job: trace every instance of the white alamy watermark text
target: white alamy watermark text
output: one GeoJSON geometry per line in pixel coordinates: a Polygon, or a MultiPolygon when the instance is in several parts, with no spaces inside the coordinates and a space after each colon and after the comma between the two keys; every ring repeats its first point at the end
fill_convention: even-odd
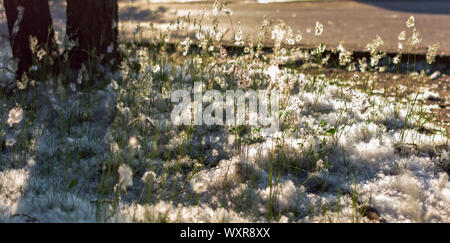
{"type": "Polygon", "coordinates": [[[174,125],[224,125],[237,126],[242,125],[257,126],[261,127],[261,136],[270,136],[279,130],[279,104],[280,94],[278,90],[248,90],[244,91],[240,89],[234,90],[227,90],[224,92],[217,90],[207,90],[203,93],[202,82],[195,82],[193,92],[186,90],[176,90],[171,93],[171,102],[176,104],[171,113],[171,120],[174,125]]]}

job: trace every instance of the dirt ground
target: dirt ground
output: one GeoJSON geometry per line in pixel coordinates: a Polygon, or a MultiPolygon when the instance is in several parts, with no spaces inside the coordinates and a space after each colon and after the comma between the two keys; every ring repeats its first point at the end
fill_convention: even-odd
{"type": "MultiPolygon", "coordinates": [[[[406,29],[405,22],[412,14],[415,18],[415,27],[419,30],[422,41],[417,51],[419,53],[425,53],[428,46],[438,41],[440,42],[439,55],[450,55],[450,8],[450,2],[445,0],[415,1],[398,0],[394,1],[373,1],[329,0],[322,1],[288,2],[259,4],[254,1],[228,1],[227,7],[232,10],[231,20],[234,28],[240,24],[245,37],[252,36],[261,24],[264,16],[274,20],[281,19],[293,29],[294,33],[301,31],[303,35],[302,45],[309,47],[320,42],[326,43],[328,47],[336,47],[342,39],[347,49],[357,51],[365,50],[366,44],[379,35],[383,38],[385,51],[397,51],[397,39],[399,32],[406,29]],[[324,24],[324,31],[322,35],[316,38],[313,32],[316,20],[324,24]],[[310,33],[306,33],[306,28],[313,28],[310,33]]],[[[205,14],[202,24],[206,25],[210,24],[207,17],[212,15],[212,1],[180,3],[157,2],[145,0],[119,0],[119,11],[120,23],[122,23],[121,36],[125,38],[134,32],[137,25],[147,26],[151,23],[157,28],[166,28],[170,21],[175,21],[178,17],[190,15],[191,19],[198,18],[205,14]]],[[[65,24],[65,1],[53,0],[50,4],[54,23],[57,29],[63,29],[65,24]]],[[[7,36],[6,20],[3,7],[0,6],[0,35],[7,36]]],[[[219,16],[219,22],[228,27],[230,26],[230,19],[222,12],[219,16]]]]}

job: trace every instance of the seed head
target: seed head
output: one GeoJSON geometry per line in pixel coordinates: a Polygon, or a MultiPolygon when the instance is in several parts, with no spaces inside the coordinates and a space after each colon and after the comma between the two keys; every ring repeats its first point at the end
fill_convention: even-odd
{"type": "Polygon", "coordinates": [[[414,23],[415,21],[414,16],[410,16],[406,22],[406,26],[409,28],[414,27],[414,23]]]}
{"type": "Polygon", "coordinates": [[[421,39],[420,38],[420,33],[416,30],[418,29],[414,28],[413,33],[413,34],[410,39],[409,37],[408,44],[411,48],[416,48],[414,49],[418,48],[419,43],[423,40],[421,39]]]}
{"type": "Polygon", "coordinates": [[[223,10],[225,14],[230,15],[231,17],[232,13],[232,10],[227,8],[224,8],[223,10]]]}
{"type": "Polygon", "coordinates": [[[428,46],[428,49],[426,57],[428,65],[429,64],[430,64],[434,62],[435,60],[435,56],[436,58],[437,51],[439,47],[439,43],[436,43],[430,46],[428,46]]]}
{"type": "Polygon", "coordinates": [[[323,25],[319,22],[317,20],[315,27],[315,34],[316,36],[320,36],[323,32],[323,25]]]}
{"type": "Polygon", "coordinates": [[[301,41],[303,37],[301,36],[303,35],[299,34],[296,36],[296,41],[297,43],[301,41]]]}
{"type": "Polygon", "coordinates": [[[402,41],[406,39],[406,31],[401,31],[398,37],[398,40],[402,41]]]}
{"type": "Polygon", "coordinates": [[[400,55],[396,55],[393,59],[392,62],[397,65],[398,64],[400,63],[401,57],[400,55]]]}
{"type": "Polygon", "coordinates": [[[124,164],[123,164],[118,167],[119,180],[119,184],[122,190],[126,190],[128,186],[129,187],[134,185],[133,184],[132,171],[130,167],[124,164]]]}

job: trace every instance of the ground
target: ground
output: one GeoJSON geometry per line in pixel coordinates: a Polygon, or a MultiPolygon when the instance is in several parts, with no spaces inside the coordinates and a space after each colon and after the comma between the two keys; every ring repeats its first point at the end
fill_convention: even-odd
{"type": "MultiPolygon", "coordinates": [[[[251,1],[230,1],[229,7],[232,11],[231,19],[235,27],[240,22],[245,37],[254,35],[261,24],[264,16],[275,20],[282,19],[293,29],[294,33],[301,31],[304,36],[302,43],[305,47],[310,47],[322,42],[327,43],[328,47],[336,47],[342,39],[350,50],[366,50],[366,45],[379,34],[385,41],[385,51],[397,52],[397,37],[409,16],[414,15],[416,19],[416,27],[421,30],[421,36],[423,41],[417,51],[424,54],[428,46],[437,41],[441,43],[440,52],[445,55],[450,54],[450,44],[446,37],[450,35],[450,16],[446,13],[450,12],[450,5],[445,1],[356,1],[338,0],[336,1],[316,1],[258,4],[251,1]],[[324,34],[316,39],[314,35],[307,35],[306,30],[309,26],[313,30],[316,20],[324,24],[324,34]]],[[[119,0],[120,19],[122,28],[120,33],[124,37],[128,37],[134,33],[136,24],[140,23],[148,33],[143,33],[143,37],[151,38],[152,34],[147,26],[152,23],[158,29],[167,27],[168,23],[188,14],[193,18],[199,18],[206,8],[206,14],[211,15],[212,1],[192,3],[175,3],[178,1],[167,1],[168,3],[143,0],[119,0]]],[[[65,8],[64,1],[50,1],[53,20],[57,29],[63,29],[65,24],[65,8]]],[[[7,36],[6,18],[2,7],[0,22],[0,35],[7,36]]],[[[228,28],[229,20],[225,15],[221,15],[219,22],[228,28]]],[[[205,18],[203,25],[209,25],[205,18]]]]}

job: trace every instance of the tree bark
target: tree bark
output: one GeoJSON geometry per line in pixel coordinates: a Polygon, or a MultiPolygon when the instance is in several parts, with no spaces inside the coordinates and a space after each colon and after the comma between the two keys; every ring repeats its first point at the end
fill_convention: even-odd
{"type": "Polygon", "coordinates": [[[30,36],[36,37],[38,46],[54,57],[58,56],[56,42],[54,38],[54,30],[53,28],[49,5],[47,0],[4,0],[4,3],[7,20],[8,28],[13,56],[19,60],[18,69],[16,72],[17,78],[20,79],[24,72],[28,72],[32,64],[32,52],[30,48],[30,36]],[[19,15],[18,7],[23,7],[23,14],[19,15]],[[20,22],[17,17],[21,17],[20,22]]]}
{"type": "Polygon", "coordinates": [[[86,66],[90,62],[105,64],[110,64],[114,65],[114,61],[117,61],[119,57],[117,49],[118,29],[118,7],[117,0],[67,0],[67,34],[70,40],[78,44],[69,51],[70,68],[79,69],[84,62],[86,66]]]}

